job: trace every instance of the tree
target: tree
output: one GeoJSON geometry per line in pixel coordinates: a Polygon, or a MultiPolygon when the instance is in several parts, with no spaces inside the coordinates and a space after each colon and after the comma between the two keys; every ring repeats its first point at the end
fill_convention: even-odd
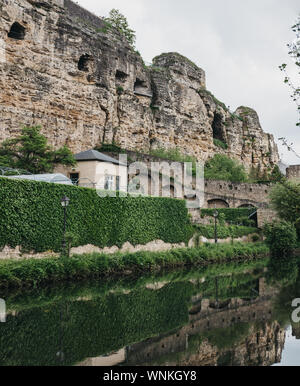
{"type": "Polygon", "coordinates": [[[53,150],[47,143],[47,138],[40,133],[40,127],[24,127],[21,132],[20,136],[16,138],[5,140],[0,146],[0,165],[7,166],[13,168],[26,170],[34,174],[47,173],[52,172],[55,165],[60,164],[69,166],[73,166],[76,162],[70,150],[65,146],[57,150],[53,150]]]}
{"type": "MultiPolygon", "coordinates": [[[[288,44],[289,51],[289,55],[292,59],[297,67],[298,73],[300,76],[300,16],[299,14],[296,24],[292,27],[292,31],[296,34],[296,38],[294,42],[288,44]]],[[[299,116],[299,120],[296,126],[300,126],[300,85],[295,85],[288,74],[287,70],[288,64],[283,64],[278,68],[285,73],[285,77],[284,82],[291,88],[292,92],[291,97],[297,106],[299,116]]]]}
{"type": "Polygon", "coordinates": [[[222,180],[234,182],[247,182],[247,175],[244,166],[224,155],[217,154],[205,164],[205,178],[213,180],[222,180]]]}
{"type": "Polygon", "coordinates": [[[297,245],[297,233],[295,228],[293,224],[285,221],[278,222],[277,220],[272,223],[266,224],[264,227],[264,233],[266,237],[266,243],[270,248],[272,255],[278,257],[284,257],[288,256],[292,254],[293,250],[297,245]]]}
{"type": "Polygon", "coordinates": [[[270,193],[270,197],[271,205],[277,212],[280,218],[291,223],[295,226],[297,230],[298,236],[300,239],[300,184],[297,184],[290,182],[285,181],[274,186],[270,193]]]}
{"type": "Polygon", "coordinates": [[[136,36],[135,31],[130,28],[127,19],[124,15],[120,13],[120,11],[116,9],[112,9],[109,14],[109,17],[105,18],[104,20],[110,25],[118,30],[121,34],[125,36],[128,42],[132,48],[135,48],[136,36]]]}
{"type": "MultiPolygon", "coordinates": [[[[300,64],[300,14],[295,24],[292,27],[292,31],[296,34],[296,38],[294,42],[288,44],[289,51],[289,55],[295,63],[299,76],[300,74],[300,68],[299,70],[300,64]]],[[[300,126],[300,85],[294,84],[287,71],[288,65],[285,63],[279,66],[280,70],[284,73],[285,77],[284,81],[290,88],[292,92],[291,96],[292,100],[296,103],[297,107],[298,115],[298,121],[295,126],[300,126]]],[[[300,155],[293,149],[293,143],[288,143],[288,141],[285,137],[279,138],[282,143],[288,150],[292,152],[300,159],[300,155]]]]}
{"type": "Polygon", "coordinates": [[[270,182],[274,182],[272,183],[279,182],[283,182],[287,179],[286,178],[280,170],[279,166],[277,165],[276,164],[272,171],[269,177],[270,182]]]}

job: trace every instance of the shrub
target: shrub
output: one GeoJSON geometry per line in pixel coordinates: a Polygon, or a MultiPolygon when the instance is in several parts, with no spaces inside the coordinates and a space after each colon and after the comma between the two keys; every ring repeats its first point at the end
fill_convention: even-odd
{"type": "Polygon", "coordinates": [[[293,224],[285,221],[279,222],[274,221],[273,223],[267,224],[264,227],[264,233],[266,237],[266,242],[269,247],[273,256],[286,256],[292,253],[293,249],[297,246],[297,233],[295,228],[293,224]]]}
{"type": "Polygon", "coordinates": [[[110,144],[104,144],[104,142],[101,146],[94,149],[100,152],[108,152],[122,154],[122,153],[126,153],[126,150],[123,149],[114,143],[110,144]]]}
{"type": "MultiPolygon", "coordinates": [[[[235,238],[246,236],[257,231],[257,228],[241,226],[231,225],[233,226],[224,226],[218,225],[217,229],[217,233],[218,239],[226,239],[230,237],[235,238]]],[[[215,235],[215,229],[214,225],[196,225],[195,227],[200,235],[208,239],[214,239],[215,235]]]]}
{"type": "Polygon", "coordinates": [[[73,246],[79,246],[91,244],[101,248],[116,245],[120,247],[127,241],[134,245],[146,243],[159,239],[169,243],[188,242],[194,233],[189,219],[185,201],[166,198],[140,197],[98,197],[96,190],[84,188],[40,182],[0,178],[0,198],[1,206],[0,229],[0,246],[8,245],[13,248],[20,246],[25,250],[33,250],[37,252],[43,252],[51,250],[60,251],[62,246],[64,216],[60,201],[63,196],[67,195],[71,200],[67,210],[67,231],[73,233],[73,246]]]}
{"type": "Polygon", "coordinates": [[[152,149],[150,152],[150,155],[163,159],[171,161],[184,163],[184,162],[193,164],[192,165],[192,173],[194,177],[196,174],[196,163],[197,161],[195,157],[187,155],[182,154],[179,148],[166,149],[162,147],[160,147],[156,149],[152,149]]]}
{"type": "MultiPolygon", "coordinates": [[[[250,215],[254,212],[255,208],[223,208],[221,209],[217,209],[219,216],[224,214],[225,218],[224,218],[226,222],[230,223],[241,224],[247,226],[252,226],[253,224],[253,220],[248,219],[250,215]]],[[[201,213],[202,218],[207,217],[213,217],[215,210],[216,209],[203,209],[202,208],[201,213]]]]}
{"type": "Polygon", "coordinates": [[[225,150],[228,149],[228,145],[224,142],[220,140],[216,139],[214,139],[214,145],[225,150]]]}
{"type": "Polygon", "coordinates": [[[276,210],[280,218],[283,220],[293,223],[296,227],[299,239],[300,239],[300,184],[297,184],[289,182],[284,182],[286,183],[278,184],[273,187],[270,194],[270,198],[272,207],[276,210]]]}
{"type": "Polygon", "coordinates": [[[243,165],[239,164],[236,160],[233,160],[226,156],[220,154],[216,154],[213,158],[208,161],[205,166],[205,178],[212,180],[221,180],[235,182],[247,182],[247,174],[243,165]]]}
{"type": "Polygon", "coordinates": [[[124,90],[124,88],[120,86],[118,86],[117,89],[118,96],[119,95],[123,94],[124,90]]]}
{"type": "Polygon", "coordinates": [[[253,243],[254,241],[254,243],[259,241],[261,237],[260,236],[260,235],[256,233],[257,234],[253,234],[251,237],[253,243]]]}

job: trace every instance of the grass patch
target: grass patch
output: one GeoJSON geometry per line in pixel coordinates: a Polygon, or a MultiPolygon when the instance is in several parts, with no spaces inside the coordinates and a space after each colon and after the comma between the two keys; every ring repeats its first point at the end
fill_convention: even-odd
{"type": "Polygon", "coordinates": [[[217,99],[212,93],[204,88],[202,88],[198,90],[199,95],[203,97],[206,96],[212,98],[212,99],[215,103],[217,105],[221,107],[226,111],[229,111],[228,107],[222,102],[217,99]]]}
{"type": "Polygon", "coordinates": [[[122,254],[120,253],[109,255],[96,253],[80,255],[75,255],[71,258],[48,258],[39,260],[35,259],[21,260],[4,260],[0,261],[0,288],[36,287],[45,284],[56,283],[63,281],[74,281],[90,278],[96,278],[115,275],[124,275],[125,271],[138,274],[162,269],[215,263],[238,260],[250,260],[269,255],[269,249],[264,243],[248,244],[237,243],[230,245],[216,245],[206,244],[198,248],[175,249],[164,252],[143,252],[122,254]]]}
{"type": "Polygon", "coordinates": [[[213,140],[215,146],[216,146],[225,150],[229,149],[228,148],[228,145],[224,142],[220,140],[216,139],[213,140]]]}

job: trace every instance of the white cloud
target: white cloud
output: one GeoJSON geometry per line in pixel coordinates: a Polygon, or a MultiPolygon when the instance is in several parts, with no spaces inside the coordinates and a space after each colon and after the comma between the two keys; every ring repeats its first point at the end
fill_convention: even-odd
{"type": "MultiPolygon", "coordinates": [[[[299,12],[299,0],[254,0],[250,1],[230,0],[188,0],[184,2],[180,0],[131,0],[127,2],[120,0],[79,0],[80,4],[100,16],[107,16],[111,8],[116,8],[126,15],[131,27],[137,31],[137,48],[148,63],[153,57],[163,52],[177,51],[191,59],[207,72],[207,87],[221,100],[233,110],[241,105],[247,105],[258,111],[264,131],[275,134],[275,138],[286,137],[295,144],[295,148],[300,154],[300,130],[295,127],[297,120],[296,106],[290,98],[290,90],[283,83],[283,75],[277,67],[284,62],[289,62],[287,44],[295,38],[291,28],[299,12]]],[[[284,156],[285,161],[291,163],[300,163],[299,159],[280,146],[280,151],[284,156]]]]}

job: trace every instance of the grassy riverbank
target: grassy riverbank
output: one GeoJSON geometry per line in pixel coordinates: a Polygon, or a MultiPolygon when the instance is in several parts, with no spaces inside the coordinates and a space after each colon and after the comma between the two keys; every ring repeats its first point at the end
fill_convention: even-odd
{"type": "Polygon", "coordinates": [[[244,261],[251,260],[267,256],[270,253],[268,247],[262,243],[251,243],[247,244],[237,243],[232,245],[228,244],[208,245],[204,245],[198,248],[182,249],[176,249],[164,252],[143,252],[122,254],[118,253],[113,255],[97,254],[74,255],[72,258],[56,258],[17,260],[4,260],[0,261],[0,288],[36,287],[41,285],[66,281],[77,281],[82,279],[135,274],[139,274],[169,268],[203,265],[211,263],[220,263],[240,260],[244,261]]]}

